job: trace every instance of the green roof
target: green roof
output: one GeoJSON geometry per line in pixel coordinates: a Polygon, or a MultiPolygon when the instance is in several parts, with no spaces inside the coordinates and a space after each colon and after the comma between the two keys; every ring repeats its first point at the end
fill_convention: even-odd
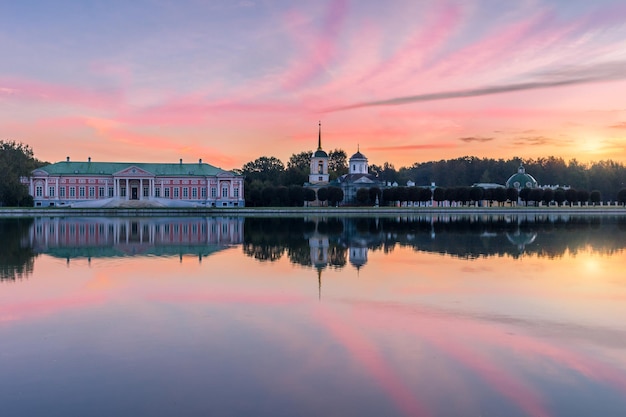
{"type": "Polygon", "coordinates": [[[314,153],[314,157],[318,157],[327,158],[328,156],[328,154],[324,151],[321,149],[319,149],[314,153]]]}
{"type": "Polygon", "coordinates": [[[64,161],[48,165],[37,169],[46,172],[51,175],[74,175],[78,174],[87,175],[111,175],[129,168],[134,167],[147,171],[157,176],[213,176],[224,173],[235,175],[232,171],[227,171],[205,163],[144,163],[122,162],[84,162],[64,161]]]}

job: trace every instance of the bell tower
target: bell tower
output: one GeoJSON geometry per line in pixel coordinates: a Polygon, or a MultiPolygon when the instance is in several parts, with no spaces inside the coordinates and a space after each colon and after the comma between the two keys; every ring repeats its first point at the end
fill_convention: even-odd
{"type": "Polygon", "coordinates": [[[309,181],[310,184],[325,184],[329,182],[328,165],[328,154],[322,149],[321,142],[321,121],[319,122],[318,139],[318,146],[317,150],[313,153],[310,164],[310,168],[309,181]]]}

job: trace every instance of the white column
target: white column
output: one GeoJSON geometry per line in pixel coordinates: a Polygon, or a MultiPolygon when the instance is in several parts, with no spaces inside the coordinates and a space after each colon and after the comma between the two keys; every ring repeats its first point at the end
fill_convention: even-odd
{"type": "Polygon", "coordinates": [[[131,192],[130,187],[129,178],[125,178],[126,188],[126,192],[125,199],[128,200],[129,200],[130,190],[131,192]]]}
{"type": "Polygon", "coordinates": [[[145,179],[141,178],[139,180],[139,189],[138,187],[139,200],[142,200],[143,198],[143,184],[144,180],[145,179]]]}

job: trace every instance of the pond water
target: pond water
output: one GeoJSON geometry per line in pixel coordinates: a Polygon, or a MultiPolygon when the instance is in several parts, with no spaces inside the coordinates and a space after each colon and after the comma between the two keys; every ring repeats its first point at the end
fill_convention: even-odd
{"type": "Polygon", "coordinates": [[[276,218],[233,217],[117,218],[56,217],[0,220],[0,408],[3,416],[335,416],[625,416],[626,408],[626,216],[433,216],[414,217],[276,218]]]}

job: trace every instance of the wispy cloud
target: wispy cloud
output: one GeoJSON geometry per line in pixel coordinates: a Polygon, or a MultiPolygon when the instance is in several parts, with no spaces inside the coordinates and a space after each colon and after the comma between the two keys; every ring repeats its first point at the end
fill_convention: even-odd
{"type": "Polygon", "coordinates": [[[452,148],[457,147],[451,143],[428,143],[426,144],[404,145],[392,146],[368,147],[367,150],[376,151],[395,151],[418,150],[437,149],[452,148]]]}
{"type": "Polygon", "coordinates": [[[492,137],[461,137],[463,138],[459,138],[459,140],[466,143],[477,142],[482,143],[492,141],[495,139],[492,137]]]}
{"type": "Polygon", "coordinates": [[[623,122],[610,126],[610,128],[617,129],[626,129],[626,122],[623,122]]]}

